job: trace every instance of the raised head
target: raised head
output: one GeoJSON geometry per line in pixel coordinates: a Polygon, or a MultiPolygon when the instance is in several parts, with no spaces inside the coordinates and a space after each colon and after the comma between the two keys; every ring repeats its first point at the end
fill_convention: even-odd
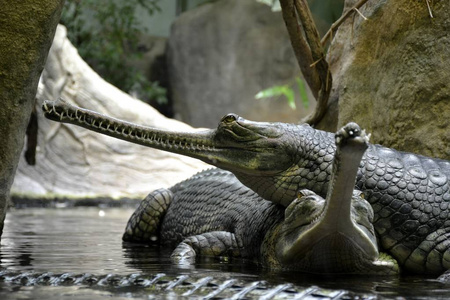
{"type": "Polygon", "coordinates": [[[210,129],[201,131],[183,132],[169,131],[130,123],[88,110],[71,105],[61,100],[56,101],[45,101],[42,108],[46,117],[55,121],[74,124],[109,136],[150,147],[196,158],[213,165],[233,172],[241,181],[263,197],[269,200],[286,205],[290,203],[297,189],[297,185],[287,186],[278,185],[277,191],[267,190],[265,186],[277,186],[272,183],[265,184],[266,179],[270,181],[295,165],[299,155],[300,147],[293,140],[300,139],[293,135],[298,134],[297,125],[280,123],[253,122],[233,114],[228,114],[221,119],[216,129],[210,129]],[[285,193],[288,188],[290,193],[285,193]]]}
{"type": "Polygon", "coordinates": [[[391,265],[386,268],[380,268],[374,264],[379,255],[377,242],[373,225],[373,210],[360,191],[354,190],[356,176],[359,164],[364,153],[368,146],[368,136],[354,123],[349,123],[336,133],[336,153],[333,164],[332,177],[326,200],[308,190],[301,190],[298,197],[285,209],[285,219],[281,227],[276,248],[276,254],[282,265],[289,265],[299,269],[314,273],[372,273],[389,273],[393,269],[391,265]]]}

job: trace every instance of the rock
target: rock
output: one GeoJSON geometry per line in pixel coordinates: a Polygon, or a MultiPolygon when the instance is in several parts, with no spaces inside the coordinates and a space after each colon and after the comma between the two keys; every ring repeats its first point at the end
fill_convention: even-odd
{"type": "MultiPolygon", "coordinates": [[[[142,33],[139,39],[137,50],[140,55],[136,56],[137,55],[130,56],[125,63],[125,66],[128,66],[135,70],[139,71],[143,75],[145,79],[152,83],[152,86],[155,85],[167,91],[169,87],[169,82],[166,61],[166,52],[167,38],[163,37],[153,36],[142,33]]],[[[172,107],[166,93],[166,101],[164,102],[154,96],[154,93],[150,94],[139,84],[136,84],[129,92],[131,95],[149,104],[167,117],[173,117],[172,107]]]]}
{"type": "Polygon", "coordinates": [[[38,148],[35,167],[27,165],[22,154],[11,193],[16,196],[33,198],[50,197],[66,197],[73,198],[96,197],[119,198],[141,198],[154,189],[169,186],[208,166],[200,161],[124,142],[71,125],[49,121],[43,117],[40,107],[43,100],[61,97],[74,104],[122,119],[140,124],[175,130],[193,130],[190,126],[177,121],[165,118],[150,106],[122,92],[99,77],[81,58],[66,36],[66,28],[59,26],[39,85],[37,97],[39,131],[38,140],[38,148]]]}
{"type": "MultiPolygon", "coordinates": [[[[450,136],[449,132],[450,118],[450,70],[448,63],[450,59],[450,3],[446,1],[432,2],[433,19],[429,14],[426,1],[421,1],[398,0],[400,1],[369,1],[359,10],[369,20],[365,21],[356,14],[354,23],[351,16],[340,28],[335,36],[328,58],[334,80],[330,105],[337,108],[339,115],[337,122],[333,124],[322,122],[319,127],[331,131],[350,121],[355,121],[372,134],[371,142],[405,151],[446,159],[450,159],[450,136]]],[[[332,110],[326,116],[336,114],[332,110]]]]}
{"type": "Polygon", "coordinates": [[[145,34],[141,34],[138,45],[138,49],[142,56],[135,60],[130,62],[131,65],[139,70],[151,81],[166,82],[168,79],[166,74],[161,74],[167,69],[165,65],[165,54],[167,42],[167,38],[163,37],[153,36],[145,34]]]}
{"type": "Polygon", "coordinates": [[[168,47],[168,63],[171,92],[175,115],[182,120],[194,126],[215,127],[222,116],[230,112],[237,113],[245,118],[257,121],[272,121],[297,122],[311,111],[316,103],[311,96],[310,107],[306,111],[297,99],[297,110],[291,110],[283,96],[273,100],[257,100],[253,97],[260,91],[275,85],[292,83],[296,91],[295,79],[300,73],[280,11],[272,12],[269,6],[250,0],[221,0],[199,6],[180,15],[172,26],[168,47]]]}
{"type": "Polygon", "coordinates": [[[2,2],[0,25],[0,101],[1,105],[0,116],[0,233],[0,240],[3,230],[4,222],[10,198],[10,192],[23,146],[24,137],[27,129],[27,125],[34,105],[34,99],[38,85],[40,75],[44,67],[46,59],[65,1],[57,0],[41,2],[27,0],[18,2],[2,2]]]}

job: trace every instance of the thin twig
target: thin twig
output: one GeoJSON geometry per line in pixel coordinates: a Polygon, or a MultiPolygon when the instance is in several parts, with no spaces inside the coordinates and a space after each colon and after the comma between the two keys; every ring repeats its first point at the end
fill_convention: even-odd
{"type": "Polygon", "coordinates": [[[332,24],[331,28],[328,31],[323,37],[320,44],[324,45],[326,44],[333,34],[338,28],[355,10],[357,11],[361,6],[365,4],[368,0],[360,0],[350,9],[347,10],[336,22],[332,24]]]}
{"type": "Polygon", "coordinates": [[[360,9],[354,8],[354,9],[365,21],[369,20],[358,10],[360,9]]]}
{"type": "Polygon", "coordinates": [[[429,14],[431,18],[434,18],[432,12],[430,5],[429,0],[426,0],[426,3],[428,8],[429,14]]]}
{"type": "Polygon", "coordinates": [[[310,67],[313,67],[323,59],[323,57],[321,57],[321,58],[311,64],[310,67]]]}

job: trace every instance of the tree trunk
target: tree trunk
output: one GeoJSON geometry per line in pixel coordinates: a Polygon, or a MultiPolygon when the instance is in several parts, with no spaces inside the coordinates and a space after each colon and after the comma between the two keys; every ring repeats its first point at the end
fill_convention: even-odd
{"type": "MultiPolygon", "coordinates": [[[[371,142],[405,151],[446,159],[450,159],[450,136],[449,132],[450,118],[450,34],[450,1],[431,1],[387,0],[385,1],[369,1],[359,9],[365,19],[356,12],[343,23],[335,34],[327,58],[333,78],[333,87],[326,116],[317,127],[333,132],[339,127],[350,121],[355,121],[372,134],[371,142]]],[[[351,7],[356,1],[346,0],[346,8],[351,7]]]]}
{"type": "Polygon", "coordinates": [[[45,62],[63,6],[63,0],[28,0],[16,1],[0,0],[0,102],[2,106],[0,110],[0,233],[1,236],[10,191],[20,154],[23,146],[25,134],[34,103],[35,96],[40,75],[43,69],[45,62]]]}

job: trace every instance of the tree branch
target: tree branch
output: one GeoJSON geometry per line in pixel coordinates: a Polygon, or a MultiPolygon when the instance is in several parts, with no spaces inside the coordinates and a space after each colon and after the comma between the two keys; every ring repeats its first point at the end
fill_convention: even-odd
{"type": "Polygon", "coordinates": [[[315,62],[309,66],[317,71],[320,81],[320,87],[318,95],[316,96],[317,104],[314,112],[301,121],[314,125],[316,124],[321,120],[327,109],[329,95],[331,91],[332,79],[331,75],[329,71],[329,67],[324,55],[324,50],[320,40],[319,34],[314,22],[306,0],[294,0],[295,8],[301,24],[303,28],[307,43],[312,57],[315,62]]]}
{"type": "Polygon", "coordinates": [[[302,32],[302,28],[299,26],[296,10],[294,4],[294,0],[280,0],[280,6],[281,4],[283,18],[285,22],[292,46],[298,63],[305,80],[308,84],[315,98],[319,97],[318,96],[321,85],[319,75],[316,69],[311,67],[311,66],[315,61],[312,56],[309,46],[302,32]]]}
{"type": "Polygon", "coordinates": [[[349,17],[351,13],[358,10],[361,6],[365,4],[368,0],[360,0],[351,8],[344,12],[342,16],[334,23],[332,25],[328,31],[323,37],[320,43],[324,46],[327,42],[332,37],[333,33],[337,31],[338,27],[349,17]]]}

